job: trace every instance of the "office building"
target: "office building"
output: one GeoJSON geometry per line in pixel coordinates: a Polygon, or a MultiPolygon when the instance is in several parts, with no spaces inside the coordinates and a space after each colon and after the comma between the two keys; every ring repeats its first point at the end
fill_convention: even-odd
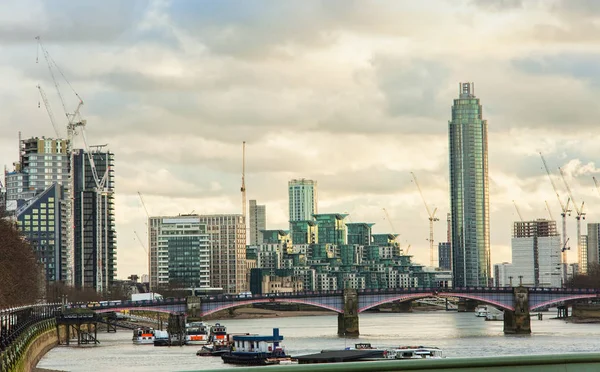
{"type": "Polygon", "coordinates": [[[514,283],[513,280],[511,268],[512,268],[512,264],[508,262],[504,262],[502,263],[493,265],[494,272],[493,277],[494,283],[493,287],[506,287],[513,286],[514,283]]]}
{"type": "Polygon", "coordinates": [[[514,285],[520,284],[530,287],[562,287],[562,281],[561,249],[560,236],[556,229],[556,222],[543,219],[539,219],[534,221],[519,221],[514,223],[513,232],[513,236],[511,240],[512,256],[512,266],[509,270],[512,277],[514,285]]]}
{"type": "MultiPolygon", "coordinates": [[[[294,179],[288,182],[289,202],[289,219],[290,223],[296,221],[313,220],[313,215],[318,213],[317,200],[317,182],[312,180],[300,179],[294,179]]],[[[291,225],[289,230],[292,230],[291,225]]]]}
{"type": "Polygon", "coordinates": [[[114,153],[96,150],[88,153],[83,150],[73,150],[74,198],[73,218],[74,222],[74,283],[77,288],[92,288],[99,292],[109,291],[116,276],[116,236],[114,220],[114,153]]]}
{"type": "Polygon", "coordinates": [[[449,146],[450,194],[452,233],[452,265],[454,285],[458,287],[469,286],[487,286],[490,275],[489,202],[487,123],[482,117],[482,107],[479,100],[474,94],[474,85],[470,83],[461,83],[460,87],[459,98],[455,99],[452,108],[452,117],[449,123],[449,146]]]}
{"type": "Polygon", "coordinates": [[[441,270],[451,270],[452,265],[451,258],[451,242],[439,242],[438,245],[438,265],[441,270]]]}
{"type": "Polygon", "coordinates": [[[200,223],[199,216],[175,216],[173,217],[150,217],[149,222],[149,228],[151,232],[150,247],[151,254],[150,281],[152,289],[167,288],[210,288],[210,258],[209,237],[206,224],[200,223]]]}
{"type": "Polygon", "coordinates": [[[250,241],[250,245],[256,245],[262,243],[262,231],[266,229],[266,205],[257,205],[256,200],[249,200],[249,221],[250,241]]]}

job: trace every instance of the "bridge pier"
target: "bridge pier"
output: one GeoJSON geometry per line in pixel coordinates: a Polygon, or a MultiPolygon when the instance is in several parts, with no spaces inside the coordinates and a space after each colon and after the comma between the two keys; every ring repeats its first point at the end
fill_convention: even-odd
{"type": "Polygon", "coordinates": [[[343,292],[344,308],[344,312],[339,314],[338,315],[338,336],[349,337],[358,337],[359,335],[358,299],[358,294],[356,289],[345,288],[343,292]]]}
{"type": "Polygon", "coordinates": [[[528,289],[525,287],[520,286],[513,289],[514,301],[514,311],[510,310],[504,310],[504,334],[531,334],[528,289]]]}
{"type": "Polygon", "coordinates": [[[467,299],[460,298],[458,302],[457,308],[458,312],[475,312],[478,303],[475,300],[467,299]]]}

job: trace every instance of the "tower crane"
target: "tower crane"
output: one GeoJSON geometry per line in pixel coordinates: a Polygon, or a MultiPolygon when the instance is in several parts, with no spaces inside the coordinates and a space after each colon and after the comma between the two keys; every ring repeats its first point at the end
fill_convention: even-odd
{"type": "Polygon", "coordinates": [[[570,198],[567,199],[566,205],[563,203],[557,190],[557,188],[552,178],[546,162],[541,152],[539,152],[540,156],[549,179],[552,185],[553,189],[561,207],[562,227],[562,234],[563,242],[561,252],[562,250],[562,258],[564,282],[566,282],[566,275],[567,255],[566,251],[570,249],[567,245],[568,241],[566,227],[566,217],[567,213],[570,217],[571,211],[569,208],[570,198]]]}
{"type": "Polygon", "coordinates": [[[434,265],[434,222],[439,221],[439,218],[436,217],[437,207],[433,209],[433,213],[430,209],[424,197],[421,189],[419,185],[415,174],[412,171],[411,174],[417,187],[422,199],[428,214],[429,224],[429,233],[430,257],[430,266],[433,267],[434,265]]]}
{"type": "Polygon", "coordinates": [[[554,221],[553,214],[552,216],[551,210],[547,201],[545,201],[547,212],[548,210],[549,216],[551,221],[554,221]]]}
{"type": "Polygon", "coordinates": [[[138,234],[137,231],[134,230],[134,233],[137,238],[138,241],[144,250],[147,255],[148,253],[146,246],[143,243],[138,234]]]}
{"type": "MultiPolygon", "coordinates": [[[[101,292],[108,288],[108,248],[102,238],[108,239],[108,200],[114,191],[108,185],[108,179],[110,171],[107,158],[106,170],[101,179],[98,175],[94,159],[87,143],[84,130],[86,121],[81,118],[80,110],[84,102],[41,42],[39,35],[36,39],[38,43],[38,54],[41,49],[67,119],[67,152],[70,158],[70,167],[68,191],[70,205],[67,214],[68,227],[67,236],[68,241],[67,256],[70,268],[74,268],[74,261],[75,251],[73,226],[74,228],[74,164],[73,143],[74,137],[77,133],[77,128],[81,127],[81,132],[93,177],[96,202],[96,291],[101,292]],[[56,77],[55,70],[59,73],[70,88],[78,100],[77,107],[73,112],[69,112],[56,77]]],[[[82,272],[80,285],[83,289],[85,284],[84,265],[84,248],[82,244],[81,251],[81,268],[82,272]]],[[[68,280],[72,285],[75,277],[71,274],[68,280]]]]}
{"type": "Polygon", "coordinates": [[[600,193],[600,186],[595,176],[593,176],[593,180],[597,191],[600,193]]]}
{"type": "MultiPolygon", "coordinates": [[[[394,237],[394,244],[395,242],[398,246],[400,245],[397,240],[398,234],[396,234],[396,231],[392,221],[389,214],[386,209],[387,208],[382,208],[382,209],[389,224],[392,230],[392,234],[394,237]]],[[[408,251],[410,247],[410,245],[409,245],[405,254],[408,254],[408,251]]]]}
{"type": "Polygon", "coordinates": [[[45,92],[39,84],[38,83],[37,87],[39,91],[40,95],[41,98],[44,103],[47,112],[49,117],[55,133],[57,137],[57,139],[61,137],[59,130],[57,126],[55,118],[49,102],[45,93],[45,92]]]}
{"type": "Polygon", "coordinates": [[[573,203],[576,212],[577,234],[578,263],[580,270],[583,274],[587,273],[587,252],[582,249],[581,242],[581,219],[585,220],[584,203],[583,201],[579,207],[574,198],[570,187],[565,177],[563,170],[559,167],[559,171],[564,184],[567,190],[570,199],[573,203]]]}
{"type": "Polygon", "coordinates": [[[243,141],[242,148],[243,152],[242,163],[242,173],[241,186],[240,190],[242,194],[242,214],[245,226],[246,226],[246,197],[245,176],[245,147],[246,143],[247,142],[243,141]]]}
{"type": "Polygon", "coordinates": [[[517,204],[516,203],[514,199],[513,202],[513,203],[517,212],[518,215],[522,223],[524,220],[519,209],[517,204]]]}

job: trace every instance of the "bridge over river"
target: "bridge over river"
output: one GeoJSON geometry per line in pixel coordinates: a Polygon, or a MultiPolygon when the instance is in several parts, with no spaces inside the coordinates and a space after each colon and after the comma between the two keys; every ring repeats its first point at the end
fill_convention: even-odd
{"type": "Polygon", "coordinates": [[[359,314],[372,308],[387,303],[406,303],[420,299],[434,297],[442,298],[449,297],[470,300],[472,304],[479,303],[492,305],[504,311],[504,333],[531,334],[530,319],[530,312],[547,306],[576,300],[596,298],[600,297],[600,289],[532,288],[519,286],[510,288],[476,287],[442,288],[417,288],[367,289],[363,290],[349,289],[330,291],[310,291],[287,293],[273,293],[249,296],[243,295],[223,295],[199,297],[189,297],[182,299],[151,300],[134,302],[130,301],[87,304],[87,308],[99,312],[131,310],[146,310],[176,314],[184,312],[193,317],[200,318],[216,312],[245,305],[265,303],[294,303],[311,305],[338,313],[338,335],[359,336],[359,314]]]}

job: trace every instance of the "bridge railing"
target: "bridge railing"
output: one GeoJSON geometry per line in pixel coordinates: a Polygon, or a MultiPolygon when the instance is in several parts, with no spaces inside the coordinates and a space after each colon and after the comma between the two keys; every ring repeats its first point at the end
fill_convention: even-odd
{"type": "Polygon", "coordinates": [[[51,304],[40,304],[17,307],[0,310],[0,359],[3,367],[13,365],[20,357],[29,343],[38,333],[48,329],[53,325],[56,317],[61,311],[61,305],[56,303],[51,304]]]}

